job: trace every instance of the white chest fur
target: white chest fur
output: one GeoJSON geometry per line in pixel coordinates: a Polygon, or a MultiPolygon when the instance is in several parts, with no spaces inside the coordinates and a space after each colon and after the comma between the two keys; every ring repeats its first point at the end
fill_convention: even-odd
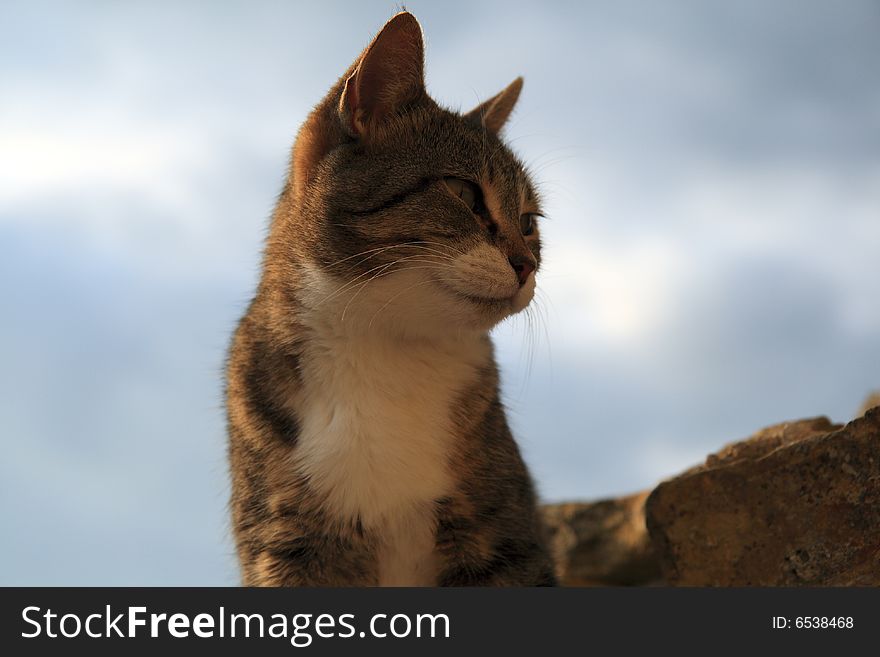
{"type": "Polygon", "coordinates": [[[450,493],[453,484],[448,462],[456,437],[451,412],[458,396],[476,379],[477,369],[489,354],[481,342],[403,343],[373,337],[329,336],[311,343],[302,360],[303,382],[296,404],[301,422],[299,440],[294,454],[297,465],[308,475],[313,486],[325,496],[330,511],[340,519],[359,520],[365,528],[383,537],[379,558],[379,577],[381,585],[431,585],[435,581],[434,546],[434,501],[450,493]]]}

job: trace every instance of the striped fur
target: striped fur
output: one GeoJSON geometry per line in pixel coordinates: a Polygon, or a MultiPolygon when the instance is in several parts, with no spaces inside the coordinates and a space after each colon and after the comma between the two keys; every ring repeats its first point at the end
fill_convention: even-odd
{"type": "Polygon", "coordinates": [[[421,27],[404,11],[391,20],[309,116],[294,144],[290,174],[273,216],[259,287],[233,338],[226,374],[232,523],[245,585],[325,586],[340,585],[552,585],[555,579],[538,519],[533,485],[504,417],[489,329],[530,303],[540,262],[539,231],[521,219],[540,212],[539,200],[526,170],[497,135],[519,95],[520,79],[467,115],[441,109],[424,91],[421,27]],[[469,181],[480,197],[478,204],[451,192],[450,179],[469,181]]]}

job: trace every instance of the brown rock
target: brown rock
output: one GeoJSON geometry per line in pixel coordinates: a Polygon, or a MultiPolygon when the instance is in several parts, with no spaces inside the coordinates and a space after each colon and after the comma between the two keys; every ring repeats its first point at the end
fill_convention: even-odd
{"type": "Polygon", "coordinates": [[[557,575],[562,585],[570,586],[623,585],[642,585],[656,582],[661,572],[646,530],[644,515],[644,502],[648,495],[646,491],[631,496],[588,503],[568,503],[544,506],[543,510],[545,523],[548,527],[551,547],[557,566],[557,575]]]}
{"type": "Polygon", "coordinates": [[[704,465],[696,467],[693,471],[698,471],[721,466],[742,459],[749,459],[753,460],[764,456],[777,448],[789,445],[811,437],[824,435],[842,428],[843,425],[831,423],[827,417],[818,417],[794,422],[787,422],[771,426],[761,430],[748,439],[728,444],[716,453],[708,455],[704,465]]]}
{"type": "Polygon", "coordinates": [[[763,430],[750,440],[730,445],[707,459],[706,464],[658,486],[646,501],[647,525],[666,580],[669,584],[731,586],[754,585],[880,585],[880,407],[841,428],[821,418],[780,425],[763,430]]]}
{"type": "Polygon", "coordinates": [[[863,402],[862,406],[858,414],[860,416],[864,415],[869,410],[875,407],[880,406],[880,391],[875,391],[869,395],[867,399],[863,402]]]}

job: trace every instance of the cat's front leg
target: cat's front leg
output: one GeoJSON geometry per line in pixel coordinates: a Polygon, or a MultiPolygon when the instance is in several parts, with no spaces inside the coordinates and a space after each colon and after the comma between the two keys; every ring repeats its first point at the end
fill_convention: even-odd
{"type": "Polygon", "coordinates": [[[373,545],[355,530],[328,533],[304,531],[294,523],[273,523],[276,527],[265,532],[257,544],[253,546],[252,557],[243,568],[243,584],[247,586],[368,586],[377,584],[377,574],[373,545]]]}
{"type": "Polygon", "coordinates": [[[441,566],[437,582],[438,586],[517,586],[553,586],[557,584],[551,560],[540,534],[540,528],[534,518],[526,516],[511,523],[509,517],[494,518],[474,517],[466,506],[445,499],[439,505],[437,536],[437,550],[441,557],[441,566]]]}

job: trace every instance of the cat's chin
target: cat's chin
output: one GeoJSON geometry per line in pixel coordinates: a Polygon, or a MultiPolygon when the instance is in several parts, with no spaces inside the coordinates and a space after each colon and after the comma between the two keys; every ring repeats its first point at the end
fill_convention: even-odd
{"type": "Polygon", "coordinates": [[[304,263],[301,268],[303,284],[296,293],[302,306],[299,321],[323,333],[387,335],[394,337],[417,337],[421,339],[447,338],[452,334],[462,336],[486,333],[506,318],[523,310],[530,302],[534,294],[534,275],[512,295],[504,296],[482,294],[471,284],[466,290],[446,280],[425,276],[421,270],[405,270],[371,280],[369,285],[356,286],[323,271],[316,264],[304,263]]]}
{"type": "Polygon", "coordinates": [[[533,275],[525,285],[509,296],[484,296],[462,291],[448,284],[439,283],[446,293],[453,297],[460,303],[464,304],[471,310],[476,311],[476,323],[487,329],[502,321],[506,318],[525,309],[533,298],[535,289],[535,280],[533,275]]]}

